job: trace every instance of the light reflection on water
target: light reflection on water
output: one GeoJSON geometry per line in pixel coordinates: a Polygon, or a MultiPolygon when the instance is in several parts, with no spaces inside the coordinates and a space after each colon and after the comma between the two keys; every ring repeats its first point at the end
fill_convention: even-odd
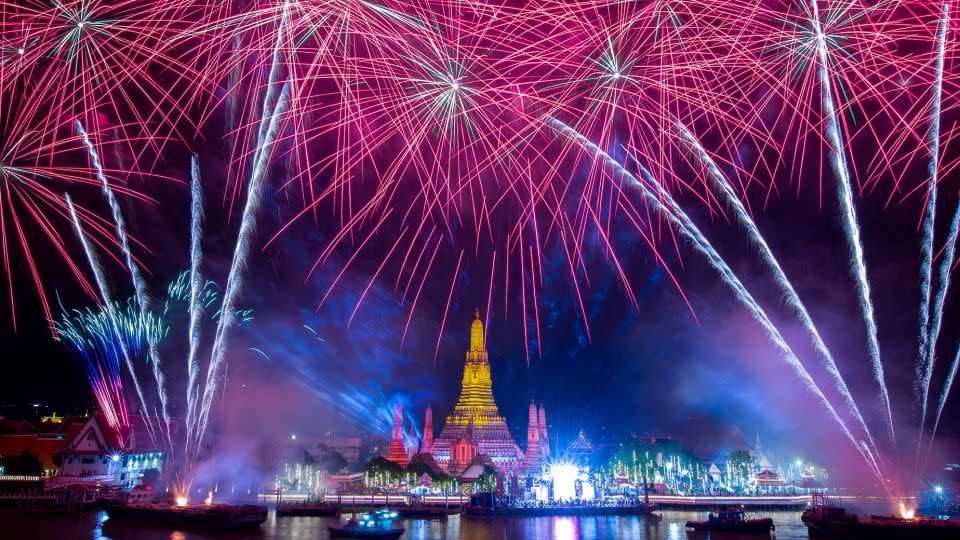
{"type": "MultiPolygon", "coordinates": [[[[400,539],[433,540],[543,539],[547,540],[604,539],[677,540],[740,540],[739,535],[723,536],[687,533],[684,526],[688,519],[704,519],[706,512],[664,511],[662,520],[633,516],[574,516],[529,518],[519,517],[470,517],[452,516],[446,520],[402,520],[407,532],[400,539]]],[[[320,540],[329,538],[327,527],[338,522],[332,517],[285,517],[277,519],[273,512],[259,529],[219,532],[176,531],[168,528],[137,525],[109,520],[104,512],[91,512],[55,515],[28,515],[0,510],[0,538],[12,540],[54,539],[61,540],[281,540],[320,540]]],[[[800,512],[769,512],[777,527],[771,538],[782,540],[808,539],[807,531],[800,521],[800,512]]]]}

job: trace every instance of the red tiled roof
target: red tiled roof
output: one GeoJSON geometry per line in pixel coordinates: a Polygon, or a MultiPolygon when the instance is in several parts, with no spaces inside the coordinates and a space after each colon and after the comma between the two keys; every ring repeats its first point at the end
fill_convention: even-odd
{"type": "Polygon", "coordinates": [[[38,459],[45,470],[50,470],[58,468],[53,461],[54,456],[65,446],[65,439],[39,437],[36,435],[4,435],[0,437],[0,456],[17,455],[27,452],[34,454],[38,459]]]}
{"type": "Polygon", "coordinates": [[[4,435],[0,437],[0,456],[18,455],[28,451],[36,439],[36,435],[4,435]]]}

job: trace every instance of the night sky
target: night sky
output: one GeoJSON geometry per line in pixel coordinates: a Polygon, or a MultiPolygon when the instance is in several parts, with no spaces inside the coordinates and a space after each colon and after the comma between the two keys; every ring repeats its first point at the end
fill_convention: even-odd
{"type": "MultiPolygon", "coordinates": [[[[580,317],[562,254],[545,250],[544,283],[539,293],[540,340],[529,311],[526,349],[516,288],[510,291],[505,315],[503,282],[495,283],[488,337],[496,400],[521,445],[525,442],[527,404],[532,398],[545,405],[552,436],[563,445],[583,429],[592,439],[612,444],[631,433],[671,435],[708,458],[756,438],[785,457],[805,455],[859,476],[860,462],[827,415],[802,386],[761,330],[697,253],[681,242],[676,250],[665,238],[662,251],[694,308],[695,317],[647,248],[624,226],[612,238],[640,305],[633,307],[597,238],[584,247],[591,280],[584,296],[590,327],[590,339],[580,317]]],[[[419,431],[427,402],[432,402],[438,429],[455,402],[474,309],[486,310],[489,258],[482,253],[465,257],[437,355],[434,351],[457,251],[441,249],[438,278],[427,283],[402,350],[400,343],[410,301],[402,307],[393,276],[375,281],[348,329],[347,320],[381,259],[363,256],[352,266],[321,308],[317,306],[350,252],[338,252],[330,262],[308,278],[309,269],[332,232],[322,221],[301,220],[261,252],[263,244],[297,209],[286,193],[271,193],[260,213],[258,242],[241,304],[254,310],[254,321],[235,330],[229,348],[228,389],[216,414],[222,430],[253,440],[279,440],[294,432],[308,438],[332,429],[388,434],[392,403],[400,399],[419,431]]],[[[758,223],[810,311],[877,437],[883,434],[876,386],[870,373],[865,333],[847,263],[847,251],[832,191],[821,197],[814,188],[780,194],[755,209],[758,223]]],[[[881,351],[898,425],[905,440],[915,433],[918,414],[911,385],[916,354],[920,198],[889,205],[880,192],[857,199],[880,334],[881,351]]],[[[5,362],[0,388],[3,404],[42,401],[65,410],[89,407],[94,403],[81,369],[48,334],[28,283],[18,283],[18,330],[0,324],[5,362]]],[[[189,194],[183,183],[157,182],[137,186],[164,203],[123,202],[134,235],[146,241],[152,252],[143,254],[153,293],[162,298],[167,282],[187,267],[189,194]]],[[[695,219],[777,323],[828,396],[836,397],[816,357],[739,226],[691,201],[684,200],[695,219]]],[[[224,282],[237,225],[222,208],[223,166],[211,151],[201,153],[207,201],[205,277],[224,282]]],[[[957,301],[949,297],[933,391],[935,397],[957,346],[957,301]]],[[[87,304],[68,275],[50,269],[49,288],[69,307],[87,304]]],[[[941,450],[956,449],[958,401],[949,403],[938,439],[941,450]]],[[[187,343],[176,319],[162,351],[166,363],[182,363],[187,343]]],[[[186,154],[164,160],[168,176],[187,179],[186,154]]],[[[118,263],[110,263],[116,289],[131,294],[118,263]]],[[[938,231],[942,240],[946,224],[942,219],[938,231]]]]}

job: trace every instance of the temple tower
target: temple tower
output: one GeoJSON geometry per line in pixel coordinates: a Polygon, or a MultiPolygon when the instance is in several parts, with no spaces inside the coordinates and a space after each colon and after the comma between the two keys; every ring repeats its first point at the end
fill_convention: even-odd
{"type": "Polygon", "coordinates": [[[396,463],[405,468],[410,459],[404,442],[403,423],[403,415],[402,404],[397,403],[394,414],[394,420],[390,446],[388,452],[387,459],[396,463]]]}
{"type": "Polygon", "coordinates": [[[540,444],[542,451],[542,455],[545,457],[549,456],[549,443],[545,413],[545,409],[542,403],[541,403],[538,416],[538,422],[540,430],[540,444]]]}
{"type": "Polygon", "coordinates": [[[500,415],[492,393],[491,367],[485,345],[485,329],[478,310],[471,325],[469,346],[466,355],[460,396],[452,414],[448,415],[442,431],[432,445],[432,454],[442,468],[447,469],[453,459],[452,452],[455,442],[471,442],[477,446],[477,452],[490,458],[496,467],[501,470],[518,469],[523,459],[523,455],[509,431],[504,418],[500,415]],[[460,441],[469,424],[473,426],[470,436],[460,441]]]}
{"type": "Polygon", "coordinates": [[[433,414],[431,405],[428,403],[425,416],[424,431],[423,440],[421,446],[421,453],[431,453],[433,448],[433,414]]]}
{"type": "Polygon", "coordinates": [[[417,454],[419,450],[419,439],[416,433],[412,423],[408,432],[406,440],[407,446],[407,455],[411,458],[417,454]]]}
{"type": "Polygon", "coordinates": [[[541,429],[539,425],[538,415],[538,411],[533,399],[531,399],[528,417],[527,445],[524,460],[524,469],[529,470],[534,470],[539,468],[541,464],[542,451],[540,445],[540,439],[541,429]]]}

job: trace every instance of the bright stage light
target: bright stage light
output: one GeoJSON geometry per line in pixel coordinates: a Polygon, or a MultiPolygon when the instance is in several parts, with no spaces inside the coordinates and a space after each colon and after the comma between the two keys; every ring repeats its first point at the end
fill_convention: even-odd
{"type": "Polygon", "coordinates": [[[553,500],[566,500],[576,498],[576,492],[575,485],[578,475],[578,470],[576,466],[568,463],[558,463],[550,466],[550,475],[553,485],[553,500]]]}
{"type": "Polygon", "coordinates": [[[175,500],[177,506],[178,506],[182,507],[187,505],[188,504],[188,500],[186,496],[177,496],[175,500]]]}

